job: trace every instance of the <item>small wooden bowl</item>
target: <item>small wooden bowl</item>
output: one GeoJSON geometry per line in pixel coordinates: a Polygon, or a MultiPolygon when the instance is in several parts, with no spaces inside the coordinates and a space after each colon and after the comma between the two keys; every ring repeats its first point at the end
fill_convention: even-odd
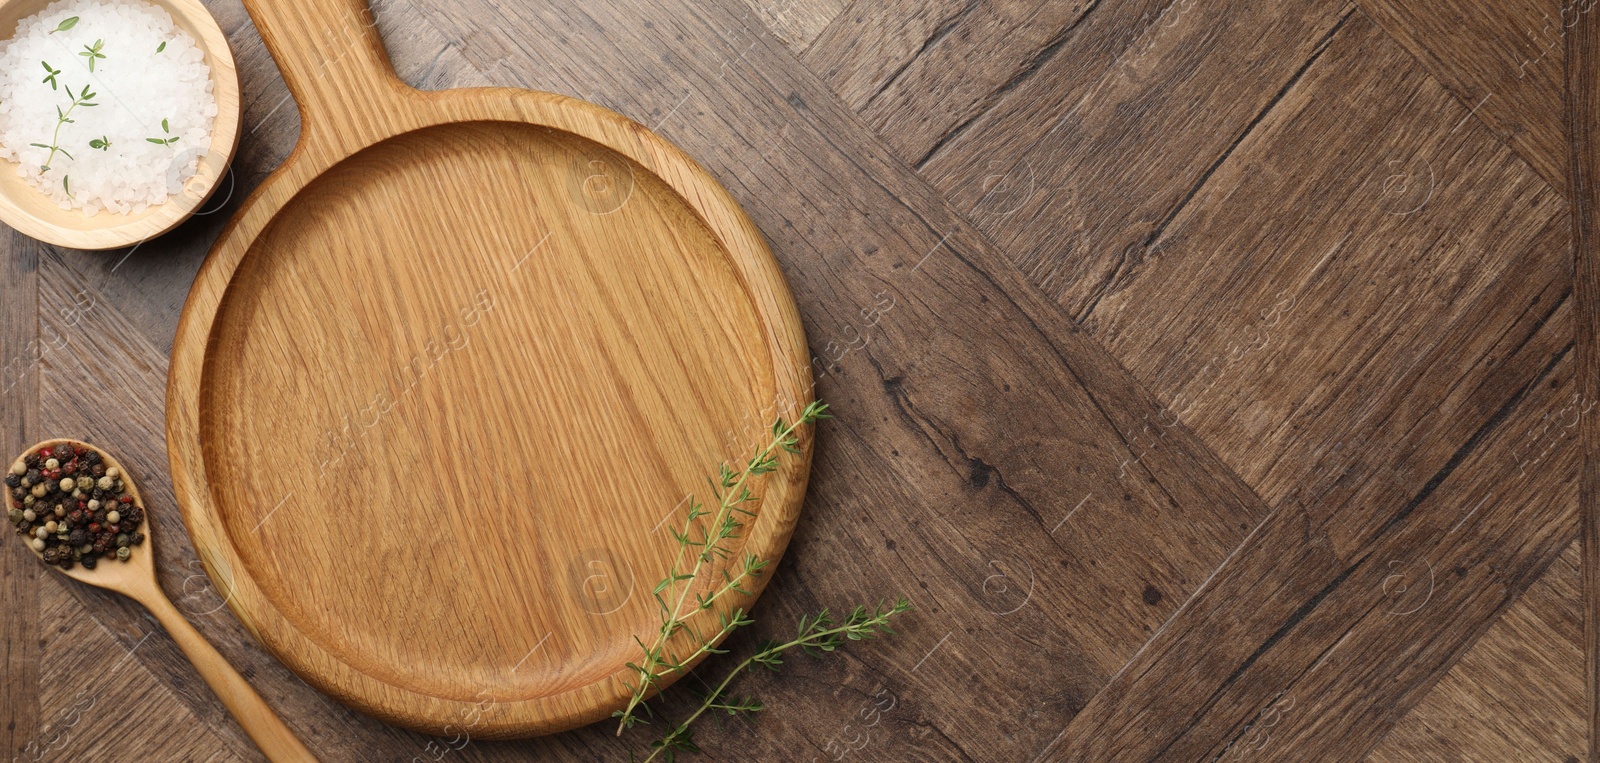
{"type": "MultiPolygon", "coordinates": [[[[232,51],[218,24],[199,0],[147,0],[169,12],[177,26],[189,34],[203,51],[210,70],[217,109],[209,151],[200,160],[196,174],[185,183],[184,191],[169,198],[165,203],[126,215],[104,210],[92,217],[77,209],[64,210],[16,173],[17,163],[0,160],[0,220],[33,238],[61,246],[94,250],[112,249],[133,245],[169,231],[191,216],[212,194],[224,174],[238,144],[241,113],[239,82],[232,51]]],[[[21,19],[43,10],[51,0],[0,0],[0,37],[10,39],[21,19]]]]}

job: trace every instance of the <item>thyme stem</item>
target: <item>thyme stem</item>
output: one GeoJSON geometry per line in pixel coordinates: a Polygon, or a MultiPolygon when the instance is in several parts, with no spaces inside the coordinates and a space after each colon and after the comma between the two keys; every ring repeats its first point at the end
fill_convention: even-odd
{"type": "Polygon", "coordinates": [[[712,482],[712,491],[718,500],[717,510],[709,513],[691,497],[682,532],[673,532],[679,546],[671,572],[653,591],[664,614],[652,645],[639,641],[643,654],[640,664],[629,664],[636,677],[628,705],[614,715],[619,718],[618,736],[638,719],[635,713],[650,690],[664,677],[684,670],[690,662],[705,654],[718,652],[713,645],[735,629],[750,622],[741,609],[722,619],[720,631],[709,639],[698,639],[702,644],[684,659],[667,656],[668,641],[684,627],[687,616],[710,608],[729,591],[746,592],[743,583],[760,575],[768,562],[746,553],[741,570],[734,576],[724,571],[724,584],[697,598],[693,607],[686,610],[690,594],[703,569],[713,561],[728,556],[723,541],[739,537],[737,532],[743,525],[734,514],[755,515],[741,507],[755,497],[748,488],[751,479],[777,470],[778,451],[798,453],[796,430],[828,416],[826,405],[817,400],[806,406],[797,422],[787,423],[781,417],[772,425],[772,437],[737,473],[722,465],[718,481],[712,482]],[[698,542],[693,536],[697,520],[709,515],[712,521],[702,524],[698,542]],[[692,546],[700,549],[692,555],[693,565],[688,572],[681,572],[692,546]]]}

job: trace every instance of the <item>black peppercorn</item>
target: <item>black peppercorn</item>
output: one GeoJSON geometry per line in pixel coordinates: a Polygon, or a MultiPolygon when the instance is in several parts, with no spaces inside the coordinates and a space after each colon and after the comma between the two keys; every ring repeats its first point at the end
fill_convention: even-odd
{"type": "Polygon", "coordinates": [[[68,543],[74,547],[79,547],[88,542],[88,534],[86,530],[80,528],[72,530],[69,534],[68,543]]]}
{"type": "Polygon", "coordinates": [[[38,468],[30,468],[24,476],[30,485],[39,483],[42,479],[42,474],[38,468]]]}
{"type": "Polygon", "coordinates": [[[97,557],[92,555],[84,555],[80,561],[85,569],[93,570],[96,567],[97,557]]]}
{"type": "Polygon", "coordinates": [[[16,488],[20,486],[21,482],[21,476],[8,473],[5,478],[5,483],[7,487],[16,488]]]}

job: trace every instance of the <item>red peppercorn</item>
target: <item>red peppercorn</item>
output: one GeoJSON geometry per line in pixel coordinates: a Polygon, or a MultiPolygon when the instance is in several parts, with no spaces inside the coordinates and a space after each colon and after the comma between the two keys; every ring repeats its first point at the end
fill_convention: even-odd
{"type": "Polygon", "coordinates": [[[131,496],[123,496],[118,499],[121,503],[126,504],[131,504],[133,500],[131,496]]]}
{"type": "Polygon", "coordinates": [[[87,508],[86,501],[80,499],[77,503],[77,508],[80,510],[84,510],[87,508]]]}
{"type": "Polygon", "coordinates": [[[42,460],[46,460],[53,457],[52,452],[48,449],[41,449],[39,452],[39,456],[42,460]]]}
{"type": "Polygon", "coordinates": [[[90,523],[88,528],[91,533],[99,533],[101,530],[101,525],[97,522],[90,523]]]}
{"type": "Polygon", "coordinates": [[[119,524],[111,524],[106,527],[106,531],[111,534],[114,535],[121,532],[119,524]]]}

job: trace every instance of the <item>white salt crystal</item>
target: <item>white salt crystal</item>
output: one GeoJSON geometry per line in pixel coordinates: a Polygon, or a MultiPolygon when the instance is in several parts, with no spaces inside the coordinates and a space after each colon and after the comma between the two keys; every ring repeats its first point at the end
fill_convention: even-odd
{"type": "Polygon", "coordinates": [[[0,157],[18,163],[17,174],[66,209],[77,208],[92,216],[102,210],[125,214],[163,203],[196,173],[199,160],[210,148],[212,122],[217,112],[209,69],[200,50],[164,9],[138,0],[61,0],[20,21],[11,40],[0,44],[0,157]],[[58,125],[57,108],[67,110],[86,85],[95,96],[70,111],[71,122],[58,125]],[[91,74],[88,58],[79,55],[98,41],[103,41],[91,74]],[[47,73],[41,61],[58,71],[55,88],[43,81],[47,73]],[[71,16],[79,19],[69,30],[52,31],[71,16]],[[108,138],[108,149],[91,148],[90,140],[108,138]],[[172,144],[155,144],[147,139],[165,140],[176,137],[172,144]],[[52,139],[61,150],[50,158],[52,139]]]}

